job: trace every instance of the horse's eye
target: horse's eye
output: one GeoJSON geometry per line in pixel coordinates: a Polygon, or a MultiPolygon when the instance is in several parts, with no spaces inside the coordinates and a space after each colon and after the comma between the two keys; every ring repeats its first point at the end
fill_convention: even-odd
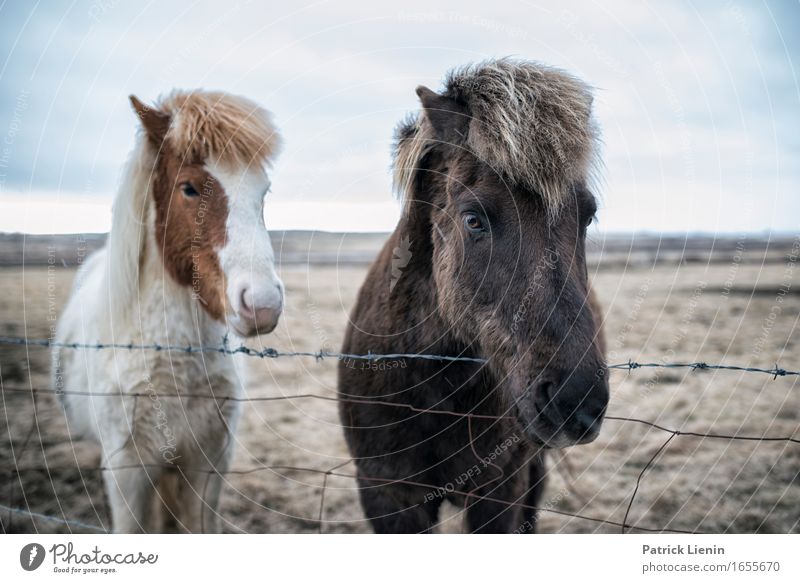
{"type": "Polygon", "coordinates": [[[473,213],[467,213],[463,215],[463,221],[465,226],[468,231],[473,232],[482,232],[485,230],[482,222],[479,216],[473,213]]]}
{"type": "Polygon", "coordinates": [[[197,191],[190,183],[184,183],[181,185],[181,189],[184,195],[188,197],[195,197],[199,195],[197,191]]]}

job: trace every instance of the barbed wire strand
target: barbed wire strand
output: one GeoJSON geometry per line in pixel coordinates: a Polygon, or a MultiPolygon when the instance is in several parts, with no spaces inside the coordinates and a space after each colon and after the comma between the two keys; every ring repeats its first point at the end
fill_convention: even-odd
{"type": "Polygon", "coordinates": [[[377,354],[370,353],[365,355],[334,352],[322,350],[316,351],[283,351],[269,347],[259,350],[243,345],[231,349],[224,337],[221,346],[176,345],[153,343],[147,344],[125,343],[95,343],[59,342],[46,339],[31,339],[9,336],[0,336],[0,344],[22,345],[57,348],[93,350],[113,349],[118,350],[151,350],[159,352],[173,352],[191,354],[216,353],[227,355],[242,354],[248,356],[261,358],[310,357],[320,360],[327,358],[362,360],[372,361],[392,359],[418,359],[440,361],[486,363],[486,359],[472,357],[439,355],[415,353],[377,354]]]}
{"type": "MultiPolygon", "coordinates": [[[[261,358],[310,357],[320,360],[329,358],[373,361],[399,359],[417,359],[452,362],[469,362],[481,364],[488,363],[487,359],[473,357],[429,354],[423,353],[355,354],[321,350],[317,351],[283,351],[269,347],[259,350],[243,345],[231,349],[225,337],[222,344],[217,346],[176,345],[153,343],[147,344],[125,343],[95,343],[59,342],[46,339],[32,339],[13,336],[0,336],[0,344],[24,345],[51,348],[98,350],[110,349],[119,350],[151,350],[161,352],[180,352],[190,354],[215,353],[229,355],[242,354],[248,356],[261,358]]],[[[631,360],[627,362],[607,365],[607,369],[630,370],[645,368],[686,368],[696,370],[725,370],[762,373],[775,377],[792,376],[800,376],[800,371],[784,369],[776,365],[769,369],[760,367],[692,362],[675,363],[639,362],[631,360]]]]}

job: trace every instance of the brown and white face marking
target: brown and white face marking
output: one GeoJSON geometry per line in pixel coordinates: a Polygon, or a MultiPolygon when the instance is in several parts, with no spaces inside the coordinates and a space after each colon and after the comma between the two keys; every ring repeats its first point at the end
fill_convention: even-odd
{"type": "Polygon", "coordinates": [[[239,335],[245,337],[271,332],[276,326],[283,307],[284,287],[274,268],[274,256],[263,215],[263,201],[270,184],[269,177],[259,164],[244,166],[215,163],[200,159],[186,159],[173,149],[166,137],[171,122],[169,114],[146,106],[132,96],[131,101],[152,144],[158,150],[151,189],[154,200],[156,237],[165,269],[176,282],[191,289],[193,296],[210,316],[219,321],[227,321],[239,335]]]}

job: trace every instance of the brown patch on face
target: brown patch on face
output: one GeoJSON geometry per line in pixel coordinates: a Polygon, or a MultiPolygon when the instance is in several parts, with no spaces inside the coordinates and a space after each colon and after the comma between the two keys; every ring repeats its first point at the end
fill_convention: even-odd
{"type": "Polygon", "coordinates": [[[203,168],[206,160],[230,166],[269,166],[280,148],[281,141],[269,112],[247,99],[220,92],[196,91],[174,91],[159,100],[155,106],[147,105],[134,96],[130,96],[131,104],[139,119],[150,146],[158,152],[154,171],[153,190],[156,212],[155,230],[165,269],[176,282],[192,288],[194,295],[213,318],[223,321],[227,307],[225,279],[218,256],[219,249],[225,244],[228,201],[223,186],[203,168]]]}
{"type": "Polygon", "coordinates": [[[222,321],[226,312],[225,279],[217,252],[226,243],[226,222],[228,214],[228,198],[222,185],[204,169],[202,161],[185,161],[178,158],[165,143],[159,153],[153,185],[153,194],[156,212],[155,223],[156,236],[165,268],[171,277],[180,285],[191,287],[193,295],[213,318],[222,321]]]}

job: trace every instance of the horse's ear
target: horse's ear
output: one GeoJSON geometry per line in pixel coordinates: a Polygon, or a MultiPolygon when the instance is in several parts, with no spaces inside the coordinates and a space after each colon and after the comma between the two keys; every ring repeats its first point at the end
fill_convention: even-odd
{"type": "Polygon", "coordinates": [[[465,106],[451,98],[440,95],[425,86],[418,86],[416,92],[422,105],[426,117],[429,121],[438,139],[445,142],[456,144],[463,143],[467,136],[469,121],[469,112],[465,106]]]}
{"type": "Polygon", "coordinates": [[[170,123],[170,116],[167,114],[145,104],[134,95],[130,95],[129,98],[133,108],[139,118],[146,133],[151,141],[160,147],[167,133],[170,123]]]}

